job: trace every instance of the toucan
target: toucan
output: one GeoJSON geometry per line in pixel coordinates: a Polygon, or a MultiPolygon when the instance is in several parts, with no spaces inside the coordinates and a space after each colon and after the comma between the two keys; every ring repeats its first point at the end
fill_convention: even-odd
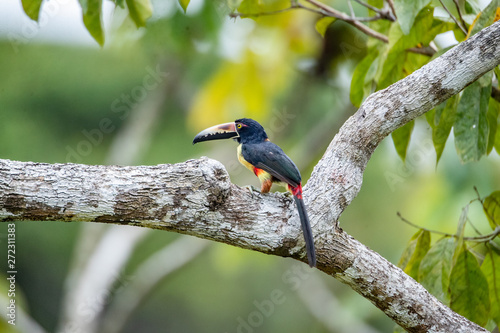
{"type": "Polygon", "coordinates": [[[302,195],[301,175],[297,167],[293,162],[283,151],[280,147],[269,141],[268,137],[264,129],[257,121],[247,118],[242,118],[230,123],[226,123],[214,126],[206,129],[197,134],[193,140],[193,144],[204,141],[233,138],[239,143],[237,150],[238,160],[259,178],[261,185],[261,192],[265,193],[269,192],[273,183],[277,183],[286,187],[292,194],[298,210],[306,246],[306,250],[309,266],[316,267],[316,260],[314,242],[309,220],[302,195]]]}

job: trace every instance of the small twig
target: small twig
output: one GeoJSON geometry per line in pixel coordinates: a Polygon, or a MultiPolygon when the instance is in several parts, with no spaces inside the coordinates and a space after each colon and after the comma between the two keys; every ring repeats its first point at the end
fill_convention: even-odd
{"type": "Polygon", "coordinates": [[[475,247],[481,244],[479,243],[478,243],[473,246],[469,247],[468,250],[477,258],[481,260],[479,261],[483,261],[485,257],[484,254],[480,253],[477,251],[473,249],[475,247]]]}
{"type": "Polygon", "coordinates": [[[360,0],[353,0],[355,1],[361,5],[375,12],[380,14],[381,12],[381,10],[380,9],[373,6],[360,0]]]}
{"type": "Polygon", "coordinates": [[[467,221],[469,224],[474,230],[478,235],[482,236],[481,231],[480,233],[479,229],[477,229],[470,219],[467,216],[467,221]]]}
{"type": "MultiPolygon", "coordinates": [[[[465,20],[464,20],[461,12],[460,7],[458,0],[454,0],[454,3],[456,7],[458,14],[459,17],[462,23],[462,24],[466,31],[467,31],[467,24],[466,24],[465,20]]],[[[465,33],[467,36],[467,32],[465,33]]]]}
{"type": "Polygon", "coordinates": [[[489,240],[487,244],[493,247],[497,250],[500,251],[500,246],[497,244],[492,240],[489,240]]]}
{"type": "Polygon", "coordinates": [[[445,5],[442,0],[439,0],[442,6],[449,15],[457,25],[462,31],[466,36],[467,34],[467,30],[462,26],[454,15],[452,15],[452,14],[445,5]]]}
{"type": "MultiPolygon", "coordinates": [[[[354,0],[354,1],[378,14],[373,17],[377,17],[377,19],[386,19],[392,22],[396,22],[396,18],[391,11],[386,8],[384,9],[380,9],[371,5],[360,0],[354,0]]],[[[356,15],[352,15],[353,17],[356,15]]]]}
{"type": "MultiPolygon", "coordinates": [[[[337,18],[343,20],[347,22],[351,22],[355,21],[355,19],[342,12],[335,9],[327,5],[315,0],[304,0],[307,2],[313,5],[318,8],[322,11],[324,15],[337,18]]],[[[309,8],[307,7],[303,6],[305,7],[303,8],[309,8]]]]}
{"type": "Polygon", "coordinates": [[[292,2],[291,6],[283,9],[272,11],[267,12],[251,13],[230,13],[229,15],[231,18],[242,17],[265,16],[266,16],[278,14],[290,11],[297,8],[303,8],[300,4],[292,2]]]}
{"type": "Polygon", "coordinates": [[[479,192],[476,186],[474,186],[474,189],[477,195],[477,200],[481,203],[483,210],[489,219],[490,220],[496,225],[494,226],[500,227],[499,223],[497,223],[492,215],[485,209],[484,205],[484,201],[480,196],[479,192]]]}
{"type": "MultiPolygon", "coordinates": [[[[492,240],[499,235],[500,235],[500,227],[499,225],[492,233],[485,235],[473,237],[463,237],[463,239],[467,241],[480,242],[488,242],[492,240]]],[[[400,212],[397,212],[397,216],[404,222],[416,228],[436,234],[438,234],[450,237],[458,238],[457,234],[452,234],[439,231],[425,228],[417,225],[406,219],[402,216],[400,212]]]]}
{"type": "MultiPolygon", "coordinates": [[[[370,17],[355,17],[351,6],[351,12],[353,16],[350,16],[316,0],[304,0],[319,9],[317,9],[306,6],[296,1],[291,1],[290,7],[274,11],[255,13],[233,13],[229,14],[231,18],[240,17],[252,17],[257,16],[272,15],[281,13],[296,9],[303,9],[323,16],[332,17],[346,22],[352,25],[362,32],[369,36],[377,39],[385,43],[389,43],[389,40],[387,36],[376,31],[361,23],[383,19],[394,21],[395,17],[388,11],[384,11],[371,6],[359,0],[354,0],[357,2],[377,12],[377,15],[370,17]]],[[[428,56],[433,56],[436,52],[436,50],[430,46],[425,47],[417,47],[409,48],[408,51],[413,53],[422,54],[428,56]]]]}
{"type": "Polygon", "coordinates": [[[390,8],[395,19],[397,19],[397,15],[395,10],[395,6],[394,5],[393,0],[387,0],[387,2],[390,8]]]}
{"type": "Polygon", "coordinates": [[[477,196],[477,200],[482,204],[484,204],[484,203],[476,186],[473,187],[473,188],[477,196]]]}
{"type": "MultiPolygon", "coordinates": [[[[250,17],[257,16],[272,15],[281,13],[300,8],[306,10],[325,16],[332,17],[342,20],[354,26],[366,34],[382,41],[385,43],[389,43],[388,37],[368,27],[361,23],[359,19],[351,17],[344,13],[328,6],[315,0],[305,0],[320,9],[318,10],[305,6],[297,2],[291,2],[291,6],[280,10],[266,12],[256,13],[232,13],[228,15],[233,18],[238,17],[250,17]]],[[[365,19],[361,18],[361,19],[366,21],[374,19],[371,18],[365,19]]]]}
{"type": "Polygon", "coordinates": [[[360,22],[364,22],[375,21],[384,18],[380,15],[378,14],[372,17],[356,17],[355,20],[360,22]]]}
{"type": "Polygon", "coordinates": [[[456,235],[434,230],[428,229],[417,225],[403,217],[400,212],[397,212],[397,216],[404,222],[416,228],[433,233],[451,237],[456,237],[456,235]]]}
{"type": "Polygon", "coordinates": [[[474,237],[464,237],[464,240],[481,241],[488,242],[492,240],[498,236],[499,234],[500,236],[500,226],[498,227],[496,227],[492,233],[486,235],[474,237]]]}
{"type": "Polygon", "coordinates": [[[407,49],[407,51],[414,53],[425,55],[431,57],[438,51],[436,50],[430,46],[426,46],[428,47],[415,47],[407,49]]]}
{"type": "Polygon", "coordinates": [[[372,37],[380,40],[385,43],[389,43],[388,37],[366,26],[359,21],[347,15],[346,14],[326,5],[316,0],[304,0],[320,9],[326,13],[323,15],[334,17],[338,19],[342,20],[352,25],[366,34],[372,37]]]}
{"type": "Polygon", "coordinates": [[[348,0],[348,6],[350,10],[351,16],[351,17],[355,17],[355,15],[352,5],[351,1],[353,0],[348,0]]]}

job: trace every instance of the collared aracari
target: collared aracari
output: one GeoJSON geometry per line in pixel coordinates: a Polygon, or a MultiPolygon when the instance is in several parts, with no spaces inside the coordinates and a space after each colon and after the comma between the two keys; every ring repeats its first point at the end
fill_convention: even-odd
{"type": "Polygon", "coordinates": [[[293,196],[298,210],[306,246],[306,250],[309,266],[316,267],[316,260],[314,242],[309,220],[303,200],[302,195],[301,176],[297,167],[279,146],[269,141],[268,137],[264,129],[257,121],[247,118],[239,119],[234,122],[214,126],[204,130],[196,135],[193,141],[193,144],[204,141],[233,138],[239,143],[237,150],[238,160],[259,178],[261,185],[261,192],[265,193],[269,192],[273,183],[277,183],[287,187],[293,196]]]}

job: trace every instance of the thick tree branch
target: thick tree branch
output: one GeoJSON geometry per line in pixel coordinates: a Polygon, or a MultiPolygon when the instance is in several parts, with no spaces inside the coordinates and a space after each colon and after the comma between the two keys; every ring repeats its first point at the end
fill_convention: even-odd
{"type": "MultiPolygon", "coordinates": [[[[130,167],[108,166],[92,166],[73,164],[51,164],[0,160],[0,221],[24,220],[87,221],[141,226],[184,233],[266,253],[304,260],[302,234],[292,201],[283,194],[252,194],[247,190],[231,184],[227,172],[219,162],[204,158],[172,165],[130,167]]],[[[425,332],[430,329],[439,332],[484,332],[479,327],[455,313],[439,302],[414,280],[376,253],[372,251],[335,226],[331,221],[317,221],[328,217],[320,216],[312,209],[310,217],[315,223],[316,246],[318,254],[318,268],[347,284],[367,298],[402,326],[413,332],[425,332]],[[317,230],[324,226],[328,226],[326,231],[317,230]]]]}
{"type": "Polygon", "coordinates": [[[49,164],[0,160],[0,221],[80,221],[132,225],[179,232],[276,255],[299,257],[302,253],[297,241],[301,233],[298,221],[290,226],[287,222],[294,212],[292,200],[283,195],[263,195],[256,192],[252,193],[231,183],[227,172],[221,163],[207,158],[171,165],[129,167],[113,166],[93,166],[74,164],[49,164]]]}
{"type": "MultiPolygon", "coordinates": [[[[0,221],[29,220],[84,221],[134,225],[184,233],[266,253],[304,260],[303,243],[298,218],[291,200],[282,194],[253,194],[230,183],[228,174],[221,163],[205,158],[172,165],[130,167],[29,163],[0,160],[0,221]]],[[[393,131],[455,94],[500,63],[500,22],[497,22],[397,83],[370,96],[354,116],[346,121],[315,168],[303,191],[315,236],[319,269],[349,285],[381,309],[396,322],[410,332],[487,332],[455,313],[438,301],[419,284],[392,264],[345,233],[338,226],[338,220],[345,207],[350,204],[361,188],[363,172],[369,159],[381,140],[393,131]]]]}

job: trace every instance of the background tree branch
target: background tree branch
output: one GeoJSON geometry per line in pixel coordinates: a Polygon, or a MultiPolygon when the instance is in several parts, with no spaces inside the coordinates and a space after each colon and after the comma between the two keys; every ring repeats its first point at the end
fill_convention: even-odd
{"type": "MultiPolygon", "coordinates": [[[[220,163],[206,158],[170,165],[129,167],[113,166],[92,166],[73,164],[49,164],[0,160],[0,221],[7,221],[87,221],[141,226],[184,233],[270,254],[304,260],[303,244],[298,219],[291,200],[282,194],[253,194],[231,183],[227,172],[220,163]]],[[[500,22],[497,22],[397,83],[370,96],[354,116],[346,121],[315,168],[304,190],[304,195],[314,231],[318,257],[318,268],[347,284],[372,302],[406,330],[412,332],[487,332],[480,327],[455,313],[438,301],[419,284],[392,264],[338,228],[338,217],[360,190],[365,167],[375,149],[385,136],[458,92],[500,63],[500,22]]]]}

